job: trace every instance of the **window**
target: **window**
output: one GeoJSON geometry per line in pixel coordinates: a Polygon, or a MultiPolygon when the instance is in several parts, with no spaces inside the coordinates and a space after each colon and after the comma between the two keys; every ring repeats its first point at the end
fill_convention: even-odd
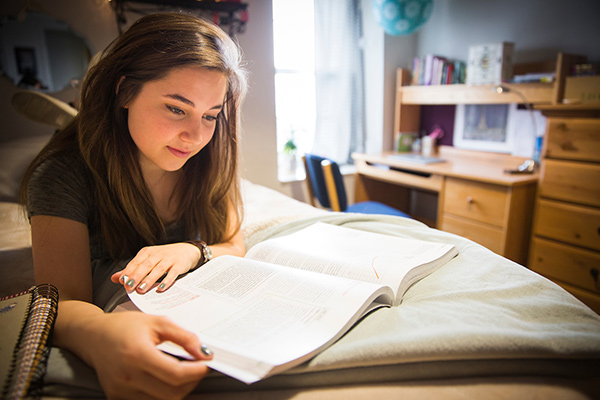
{"type": "Polygon", "coordinates": [[[310,152],[334,159],[341,165],[352,162],[350,154],[355,151],[364,151],[364,129],[362,53],[360,47],[361,32],[359,0],[340,1],[336,0],[273,0],[273,12],[275,79],[275,93],[278,160],[278,176],[281,181],[304,179],[304,170],[301,164],[301,155],[310,152]]]}
{"type": "Polygon", "coordinates": [[[303,178],[304,171],[300,161],[302,154],[311,151],[314,138],[316,113],[315,92],[314,57],[314,12],[312,0],[273,0],[274,51],[275,71],[275,96],[278,158],[278,170],[279,180],[284,181],[303,178]]]}

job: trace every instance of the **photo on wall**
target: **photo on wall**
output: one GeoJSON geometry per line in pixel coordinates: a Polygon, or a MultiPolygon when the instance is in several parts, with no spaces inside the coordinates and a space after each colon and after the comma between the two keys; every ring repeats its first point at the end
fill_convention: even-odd
{"type": "Polygon", "coordinates": [[[14,49],[17,68],[18,73],[24,75],[28,73],[36,75],[38,71],[37,66],[35,55],[35,49],[32,47],[15,47],[14,49]]]}

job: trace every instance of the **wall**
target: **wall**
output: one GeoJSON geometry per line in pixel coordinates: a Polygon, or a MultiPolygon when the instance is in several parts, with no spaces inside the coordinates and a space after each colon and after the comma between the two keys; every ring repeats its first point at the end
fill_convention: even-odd
{"type": "Polygon", "coordinates": [[[274,70],[273,39],[272,5],[270,0],[245,0],[248,4],[249,20],[245,33],[238,36],[238,41],[243,51],[247,66],[250,72],[249,91],[242,110],[242,126],[243,132],[241,138],[243,176],[251,181],[291,194],[291,186],[281,185],[277,177],[277,159],[276,136],[274,70]]]}
{"type": "Polygon", "coordinates": [[[472,45],[510,41],[515,43],[515,62],[520,63],[555,59],[558,52],[565,52],[586,55],[590,60],[600,61],[600,24],[598,20],[600,13],[600,1],[594,0],[495,0],[491,1],[469,0],[436,0],[432,17],[418,33],[418,55],[433,53],[452,58],[468,60],[468,46],[472,45]]]}

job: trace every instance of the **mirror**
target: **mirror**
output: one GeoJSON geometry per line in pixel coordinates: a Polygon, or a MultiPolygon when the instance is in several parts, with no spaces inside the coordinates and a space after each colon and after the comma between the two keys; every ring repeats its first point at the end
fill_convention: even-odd
{"type": "Polygon", "coordinates": [[[15,85],[21,88],[52,92],[60,91],[71,86],[76,86],[83,77],[87,69],[91,55],[91,51],[84,38],[73,32],[67,24],[45,15],[34,13],[25,13],[16,17],[7,17],[2,20],[0,28],[1,64],[2,73],[11,79],[15,85]]]}

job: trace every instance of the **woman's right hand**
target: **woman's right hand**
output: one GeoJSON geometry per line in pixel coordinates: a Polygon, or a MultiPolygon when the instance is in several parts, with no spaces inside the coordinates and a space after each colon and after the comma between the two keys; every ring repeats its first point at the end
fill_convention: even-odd
{"type": "Polygon", "coordinates": [[[87,321],[80,321],[86,323],[85,332],[86,351],[83,358],[94,368],[107,398],[123,398],[174,399],[183,398],[190,393],[207,373],[209,368],[202,361],[213,358],[201,352],[201,345],[196,335],[178,326],[165,317],[153,316],[134,311],[91,315],[87,321]],[[181,346],[197,360],[180,360],[157,349],[156,345],[165,341],[171,341],[181,346]]]}

